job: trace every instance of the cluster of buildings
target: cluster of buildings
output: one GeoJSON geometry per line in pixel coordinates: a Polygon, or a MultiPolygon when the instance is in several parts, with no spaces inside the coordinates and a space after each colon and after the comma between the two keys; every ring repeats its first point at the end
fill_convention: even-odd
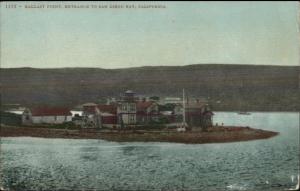
{"type": "Polygon", "coordinates": [[[165,100],[141,98],[137,97],[133,91],[128,90],[118,99],[109,99],[106,104],[86,103],[77,106],[71,109],[67,108],[49,107],[45,107],[27,108],[23,107],[11,108],[1,112],[1,123],[11,125],[30,125],[53,124],[73,123],[73,124],[82,128],[132,128],[158,126],[168,125],[169,126],[180,126],[184,121],[188,126],[195,127],[201,127],[203,128],[212,126],[212,120],[213,114],[204,100],[195,99],[193,100],[189,100],[182,98],[165,98],[165,100]]]}

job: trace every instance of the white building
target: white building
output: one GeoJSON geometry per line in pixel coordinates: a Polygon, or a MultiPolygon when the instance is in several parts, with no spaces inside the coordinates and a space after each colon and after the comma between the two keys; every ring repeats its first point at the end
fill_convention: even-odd
{"type": "Polygon", "coordinates": [[[79,116],[79,117],[83,116],[83,111],[79,110],[72,110],[70,111],[72,115],[72,117],[74,117],[79,116]]]}
{"type": "Polygon", "coordinates": [[[50,108],[42,107],[44,108],[39,107],[41,108],[35,108],[31,110],[31,119],[33,124],[44,124],[42,123],[51,124],[61,124],[63,123],[72,121],[72,115],[69,109],[65,108],[50,108]]]}
{"type": "Polygon", "coordinates": [[[136,117],[137,109],[135,99],[135,93],[129,90],[127,90],[124,95],[123,99],[122,100],[119,104],[117,109],[118,123],[125,126],[135,125],[137,120],[136,117]]]}

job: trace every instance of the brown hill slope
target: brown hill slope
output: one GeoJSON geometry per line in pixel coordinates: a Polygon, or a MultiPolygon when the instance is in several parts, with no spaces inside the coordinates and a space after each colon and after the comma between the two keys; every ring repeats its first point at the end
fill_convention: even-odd
{"type": "Polygon", "coordinates": [[[265,66],[243,65],[219,65],[215,64],[207,65],[200,64],[196,65],[163,67],[146,67],[119,69],[77,68],[42,69],[26,68],[21,68],[1,69],[1,99],[2,104],[11,103],[19,103],[27,105],[41,104],[52,105],[67,105],[69,106],[88,101],[98,102],[103,97],[117,96],[126,89],[131,89],[143,95],[174,96],[180,96],[182,88],[185,88],[189,96],[200,96],[209,98],[210,102],[215,110],[258,110],[262,111],[271,110],[275,111],[280,110],[288,110],[292,111],[299,110],[299,67],[293,66],[265,66]]]}

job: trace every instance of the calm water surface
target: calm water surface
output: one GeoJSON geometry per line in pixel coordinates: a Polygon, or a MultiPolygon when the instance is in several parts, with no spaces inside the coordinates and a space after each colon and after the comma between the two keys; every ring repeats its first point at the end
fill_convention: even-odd
{"type": "Polygon", "coordinates": [[[299,113],[252,113],[252,115],[240,115],[228,112],[217,112],[213,121],[225,125],[241,125],[281,132],[280,135],[270,139],[244,142],[219,144],[198,144],[192,145],[168,143],[120,143],[97,140],[50,139],[25,137],[17,138],[1,138],[1,154],[0,159],[1,163],[0,180],[3,187],[20,190],[134,190],[283,190],[295,187],[297,182],[296,178],[299,173],[299,113]]]}

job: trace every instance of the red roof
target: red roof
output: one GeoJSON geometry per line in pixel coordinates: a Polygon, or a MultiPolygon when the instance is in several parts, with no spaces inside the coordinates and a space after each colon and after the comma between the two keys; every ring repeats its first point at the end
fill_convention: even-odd
{"type": "Polygon", "coordinates": [[[103,116],[101,117],[102,121],[100,121],[104,124],[117,124],[117,120],[118,122],[117,117],[118,116],[103,116]]]}
{"type": "Polygon", "coordinates": [[[115,105],[99,105],[97,106],[101,113],[102,111],[102,113],[105,112],[113,114],[116,114],[117,112],[117,106],[115,105]]]}
{"type": "Polygon", "coordinates": [[[32,116],[70,116],[72,115],[70,111],[70,109],[66,108],[50,107],[52,108],[48,107],[38,107],[40,108],[35,108],[31,109],[32,116]]]}
{"type": "Polygon", "coordinates": [[[138,111],[147,109],[147,108],[151,106],[154,102],[150,101],[140,101],[136,103],[137,109],[138,111]]]}

